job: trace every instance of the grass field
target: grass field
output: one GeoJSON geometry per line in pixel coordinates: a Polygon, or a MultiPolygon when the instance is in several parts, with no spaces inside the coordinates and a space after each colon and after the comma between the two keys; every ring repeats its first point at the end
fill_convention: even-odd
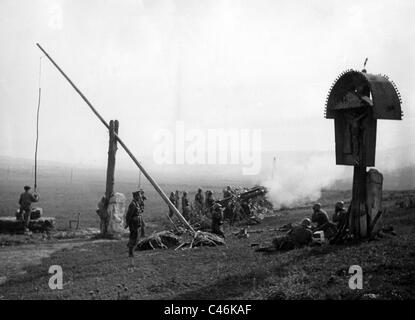
{"type": "MultiPolygon", "coordinates": [[[[73,218],[75,213],[80,212],[81,227],[99,227],[99,219],[95,211],[98,203],[105,191],[105,176],[106,172],[97,170],[92,172],[85,171],[78,171],[71,180],[69,169],[65,170],[60,169],[41,175],[38,179],[38,191],[41,199],[35,206],[42,207],[44,216],[55,216],[58,230],[68,228],[68,221],[73,218]]],[[[2,197],[0,204],[0,216],[14,216],[18,203],[19,196],[23,191],[23,186],[32,182],[27,178],[32,176],[28,168],[24,170],[15,169],[7,174],[4,169],[0,169],[0,177],[9,177],[0,180],[0,193],[2,197]]],[[[147,199],[146,206],[146,217],[148,221],[157,220],[168,212],[167,206],[151,185],[144,178],[141,186],[145,191],[147,199]]],[[[161,188],[169,195],[172,190],[187,191],[192,201],[199,186],[205,190],[211,189],[216,197],[221,197],[222,189],[230,182],[222,179],[218,184],[193,182],[188,184],[160,183],[161,188]]],[[[116,176],[115,191],[123,193],[127,198],[127,206],[132,197],[132,192],[138,189],[138,180],[124,175],[120,178],[116,176]]]]}
{"type": "MultiPolygon", "coordinates": [[[[251,244],[268,244],[279,233],[271,230],[290,222],[297,222],[311,213],[308,206],[293,208],[276,212],[274,216],[266,217],[260,225],[250,227],[251,230],[264,230],[258,233],[251,233],[248,239],[238,239],[231,234],[238,228],[225,225],[226,245],[221,247],[207,247],[188,250],[159,250],[138,252],[135,259],[137,268],[133,271],[128,270],[126,239],[115,241],[95,241],[91,239],[45,239],[38,235],[28,238],[22,235],[0,237],[0,299],[125,299],[366,299],[415,299],[415,209],[396,208],[395,201],[414,195],[414,191],[384,191],[384,203],[389,209],[383,223],[394,227],[397,236],[387,235],[382,239],[351,246],[334,246],[308,247],[287,252],[264,253],[256,252],[251,244]],[[48,271],[51,265],[61,265],[64,276],[64,290],[51,290],[48,285],[50,275],[48,271]],[[351,265],[360,265],[363,269],[363,290],[351,290],[348,286],[349,275],[348,270],[351,265]]],[[[65,229],[71,214],[78,211],[82,213],[81,228],[97,227],[99,222],[95,212],[95,204],[102,193],[103,179],[73,180],[70,184],[64,179],[48,180],[44,176],[41,186],[41,205],[47,215],[56,216],[59,229],[65,229]]],[[[145,187],[149,199],[145,215],[148,222],[147,233],[172,227],[164,216],[166,207],[151,188],[145,187]]],[[[3,180],[0,185],[1,196],[0,215],[11,215],[24,182],[24,175],[16,177],[12,183],[3,180]]],[[[325,190],[320,200],[331,215],[335,200],[350,200],[350,191],[325,190]]],[[[136,183],[127,181],[117,183],[116,189],[130,197],[130,192],[136,188],[136,183]]],[[[192,185],[162,185],[166,191],[178,189],[196,190],[198,183],[192,185]]],[[[215,187],[201,184],[202,188],[213,188],[218,196],[226,182],[215,187]]]]}

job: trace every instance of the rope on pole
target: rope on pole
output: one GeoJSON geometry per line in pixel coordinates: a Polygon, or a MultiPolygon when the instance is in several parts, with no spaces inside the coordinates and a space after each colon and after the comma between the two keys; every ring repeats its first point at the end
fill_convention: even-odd
{"type": "Polygon", "coordinates": [[[38,90],[38,103],[37,107],[36,128],[36,134],[35,153],[35,157],[34,176],[34,190],[36,193],[37,187],[37,156],[38,152],[39,132],[39,118],[41,102],[41,77],[42,57],[40,57],[39,60],[39,69],[38,90]]]}

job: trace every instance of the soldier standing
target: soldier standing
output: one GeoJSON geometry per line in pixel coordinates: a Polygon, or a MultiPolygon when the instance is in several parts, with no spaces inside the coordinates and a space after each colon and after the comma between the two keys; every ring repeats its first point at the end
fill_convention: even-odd
{"type": "Polygon", "coordinates": [[[200,189],[199,187],[197,194],[195,196],[195,202],[196,212],[199,216],[200,215],[203,213],[204,199],[204,198],[201,187],[200,189]]]}
{"type": "Polygon", "coordinates": [[[212,226],[211,224],[212,233],[216,234],[222,237],[225,237],[223,230],[223,214],[222,207],[219,203],[215,203],[212,208],[212,226]]]}
{"type": "MultiPolygon", "coordinates": [[[[141,191],[136,191],[132,193],[133,199],[130,204],[127,211],[126,218],[126,224],[130,232],[129,241],[127,245],[129,250],[129,257],[132,258],[134,257],[134,250],[137,245],[138,241],[138,232],[141,228],[141,236],[144,237],[144,221],[142,216],[144,204],[141,198],[141,191]]],[[[133,261],[131,261],[131,265],[133,265],[133,261]]]]}
{"type": "MultiPolygon", "coordinates": [[[[176,197],[173,191],[172,193],[171,191],[169,199],[176,208],[177,208],[176,199],[176,197]]],[[[174,215],[174,212],[169,206],[169,216],[171,219],[174,215]]]]}
{"type": "Polygon", "coordinates": [[[213,194],[211,190],[209,190],[206,192],[206,196],[205,205],[206,215],[209,216],[212,212],[212,208],[215,203],[215,198],[214,200],[213,194]]]}
{"type": "Polygon", "coordinates": [[[26,185],[24,188],[25,192],[20,195],[19,203],[20,207],[20,215],[23,215],[24,227],[24,231],[26,234],[30,234],[29,229],[31,210],[31,205],[33,202],[37,202],[39,201],[39,197],[36,193],[32,194],[29,190],[32,188],[30,186],[26,185]]]}
{"type": "Polygon", "coordinates": [[[190,205],[189,201],[187,197],[187,192],[185,191],[183,192],[182,201],[182,209],[183,217],[187,220],[189,220],[190,216],[190,205]]]}
{"type": "Polygon", "coordinates": [[[223,198],[225,199],[231,196],[232,196],[232,190],[230,186],[229,185],[225,188],[227,189],[223,189],[223,198]]]}
{"type": "Polygon", "coordinates": [[[176,205],[176,207],[179,211],[180,201],[180,195],[178,190],[176,190],[175,193],[176,203],[175,201],[176,205]]]}

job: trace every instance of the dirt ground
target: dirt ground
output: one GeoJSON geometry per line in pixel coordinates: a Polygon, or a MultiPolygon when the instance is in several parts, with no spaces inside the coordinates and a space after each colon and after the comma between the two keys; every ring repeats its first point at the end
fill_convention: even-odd
{"type": "MultiPolygon", "coordinates": [[[[272,230],[288,222],[296,222],[311,212],[307,208],[290,210],[265,219],[261,224],[250,227],[250,230],[265,230],[258,233],[251,233],[248,239],[238,239],[231,234],[238,229],[226,226],[226,246],[197,248],[189,250],[158,250],[137,252],[135,259],[136,269],[129,271],[126,246],[127,238],[118,241],[66,240],[53,240],[31,239],[32,244],[23,239],[14,243],[3,241],[3,246],[0,250],[0,268],[3,279],[0,289],[0,299],[236,299],[415,299],[415,209],[395,208],[395,200],[402,197],[402,193],[388,193],[385,197],[389,210],[383,222],[385,226],[393,226],[397,236],[387,235],[382,239],[350,246],[332,246],[308,247],[287,252],[264,253],[256,252],[251,244],[267,244],[278,232],[272,230]],[[48,270],[51,265],[59,265],[63,268],[64,290],[51,290],[48,285],[49,277],[48,270]],[[348,285],[349,277],[348,270],[351,265],[360,265],[363,270],[363,290],[351,290],[348,285]]],[[[166,228],[166,222],[160,218],[159,224],[155,224],[148,231],[166,228]]],[[[328,206],[327,211],[332,212],[332,207],[328,206]]]]}
{"type": "Polygon", "coordinates": [[[0,278],[0,285],[4,284],[8,280],[17,276],[24,275],[27,267],[39,265],[42,263],[42,259],[50,257],[53,253],[61,250],[65,250],[91,243],[109,242],[111,240],[103,240],[105,239],[88,241],[77,239],[62,241],[49,241],[45,243],[37,240],[35,235],[35,239],[27,239],[27,236],[15,236],[6,238],[26,238],[27,242],[32,242],[32,244],[24,244],[16,246],[3,246],[0,250],[0,269],[2,272],[0,278]]]}

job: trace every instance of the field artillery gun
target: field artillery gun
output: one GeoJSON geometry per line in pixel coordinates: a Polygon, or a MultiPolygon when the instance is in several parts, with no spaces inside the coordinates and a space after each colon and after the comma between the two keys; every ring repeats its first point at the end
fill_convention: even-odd
{"type": "MultiPolygon", "coordinates": [[[[253,205],[251,204],[251,200],[263,196],[267,193],[267,189],[261,186],[257,186],[246,191],[240,192],[239,190],[235,190],[231,192],[231,196],[225,198],[217,201],[221,206],[225,208],[224,213],[224,218],[229,221],[231,225],[236,221],[245,219],[252,218],[253,205]]],[[[254,215],[254,220],[256,220],[254,215]]]]}
{"type": "Polygon", "coordinates": [[[238,194],[238,190],[234,191],[232,195],[223,199],[217,201],[217,203],[221,204],[222,206],[226,206],[227,204],[233,200],[244,201],[246,201],[250,199],[265,195],[267,191],[265,187],[257,186],[246,191],[239,193],[238,194]]]}

